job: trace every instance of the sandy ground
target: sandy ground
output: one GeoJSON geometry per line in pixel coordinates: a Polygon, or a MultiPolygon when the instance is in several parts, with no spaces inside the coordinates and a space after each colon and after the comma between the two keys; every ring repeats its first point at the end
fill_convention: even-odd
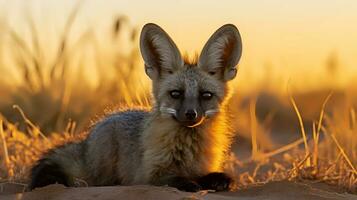
{"type": "Polygon", "coordinates": [[[0,194],[0,200],[18,200],[22,199],[27,200],[74,200],[85,199],[89,200],[100,199],[110,200],[118,199],[133,200],[137,199],[141,200],[146,199],[151,200],[166,199],[179,200],[200,199],[211,200],[215,199],[220,200],[231,200],[235,199],[250,200],[321,200],[357,200],[357,195],[347,194],[342,194],[338,193],[328,186],[323,184],[296,183],[283,181],[285,182],[274,182],[266,184],[262,186],[258,186],[234,192],[228,192],[210,193],[206,191],[202,191],[197,193],[190,193],[178,191],[177,189],[168,187],[140,186],[122,186],[100,187],[65,188],[63,185],[52,185],[30,192],[18,192],[24,187],[11,184],[3,185],[0,194]]]}

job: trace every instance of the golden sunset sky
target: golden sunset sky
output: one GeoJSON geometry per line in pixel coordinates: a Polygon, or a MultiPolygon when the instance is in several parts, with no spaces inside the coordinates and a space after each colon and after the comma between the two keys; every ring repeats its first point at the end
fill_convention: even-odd
{"type": "MultiPolygon", "coordinates": [[[[172,37],[182,51],[190,53],[199,52],[208,38],[217,28],[226,23],[234,23],[239,29],[243,39],[244,50],[241,65],[246,70],[250,70],[254,73],[260,73],[265,70],[266,66],[271,66],[276,71],[284,73],[288,76],[297,77],[319,72],[324,68],[327,58],[332,54],[336,55],[342,67],[342,80],[357,73],[357,0],[301,0],[297,1],[281,0],[252,0],[248,1],[236,0],[223,0],[219,1],[207,0],[198,0],[194,1],[184,0],[152,0],[148,1],[128,0],[88,0],[83,2],[75,25],[77,31],[91,26],[95,27],[96,33],[100,36],[106,37],[114,18],[121,14],[127,15],[133,25],[139,27],[148,22],[154,22],[163,27],[172,37]]],[[[0,7],[1,17],[6,19],[10,25],[21,33],[22,28],[26,22],[24,10],[30,10],[41,29],[50,39],[62,25],[55,26],[54,24],[62,24],[77,1],[71,0],[0,0],[0,7]]]]}

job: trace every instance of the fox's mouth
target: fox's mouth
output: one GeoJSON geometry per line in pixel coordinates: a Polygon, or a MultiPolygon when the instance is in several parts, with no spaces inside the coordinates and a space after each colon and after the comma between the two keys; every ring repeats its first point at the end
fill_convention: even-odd
{"type": "Polygon", "coordinates": [[[176,118],[177,117],[173,115],[173,119],[177,121],[177,122],[183,126],[187,127],[188,128],[194,128],[199,126],[204,122],[205,118],[206,117],[202,117],[197,120],[191,121],[182,121],[176,118]]]}
{"type": "Polygon", "coordinates": [[[201,117],[201,119],[193,124],[191,125],[186,125],[186,127],[193,128],[198,126],[202,124],[205,118],[203,117],[201,117]]]}

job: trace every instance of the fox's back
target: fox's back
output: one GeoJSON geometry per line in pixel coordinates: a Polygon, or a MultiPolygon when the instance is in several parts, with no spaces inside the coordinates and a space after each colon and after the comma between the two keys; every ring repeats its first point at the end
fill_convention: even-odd
{"type": "Polygon", "coordinates": [[[116,113],[108,116],[98,123],[96,125],[91,131],[84,145],[87,147],[85,164],[86,163],[88,171],[88,181],[96,185],[128,184],[132,183],[135,171],[140,165],[142,153],[140,142],[140,137],[145,124],[145,120],[150,114],[147,110],[129,110],[116,113]]]}

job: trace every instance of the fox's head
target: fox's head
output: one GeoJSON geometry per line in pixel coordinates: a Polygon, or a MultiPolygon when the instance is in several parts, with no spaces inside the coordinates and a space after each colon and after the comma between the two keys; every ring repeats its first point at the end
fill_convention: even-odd
{"type": "Polygon", "coordinates": [[[156,105],[162,116],[171,118],[186,127],[194,127],[200,125],[206,118],[210,118],[220,111],[220,106],[225,100],[227,96],[227,82],[235,78],[237,71],[236,66],[240,60],[242,49],[242,44],[240,35],[238,30],[233,24],[227,24],[218,29],[209,39],[198,58],[196,63],[190,63],[185,61],[182,57],[176,45],[166,32],[156,24],[149,23],[143,27],[140,38],[140,50],[145,63],[145,72],[149,76],[153,83],[153,93],[156,105]]]}

